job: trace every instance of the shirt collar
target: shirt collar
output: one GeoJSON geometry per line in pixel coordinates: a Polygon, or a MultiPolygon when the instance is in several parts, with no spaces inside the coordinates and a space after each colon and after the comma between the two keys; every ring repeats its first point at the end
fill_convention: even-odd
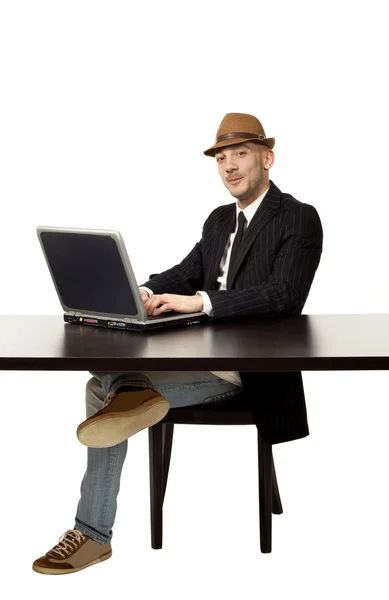
{"type": "Polygon", "coordinates": [[[263,199],[267,193],[270,187],[270,185],[265,192],[258,198],[243,210],[241,210],[237,202],[236,207],[236,223],[238,222],[239,212],[243,212],[247,221],[247,227],[249,226],[250,222],[263,199]]]}

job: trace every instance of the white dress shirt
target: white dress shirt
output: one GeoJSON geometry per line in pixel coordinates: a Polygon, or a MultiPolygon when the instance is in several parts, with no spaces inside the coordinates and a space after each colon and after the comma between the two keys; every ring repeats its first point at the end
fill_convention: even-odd
{"type": "MultiPolygon", "coordinates": [[[[269,188],[268,188],[262,195],[243,210],[236,203],[236,225],[235,229],[231,234],[227,243],[220,265],[220,274],[216,281],[220,284],[219,290],[227,290],[227,277],[231,254],[233,244],[238,228],[238,221],[239,213],[243,212],[247,221],[246,232],[254,215],[266,194],[269,188]]],[[[238,386],[242,386],[241,379],[238,372],[231,372],[224,371],[220,372],[210,372],[215,375],[238,386]]],[[[199,291],[196,293],[201,295],[203,300],[203,311],[209,316],[213,316],[213,311],[211,302],[208,294],[204,291],[199,291]]],[[[148,288],[143,286],[139,289],[143,289],[148,292],[150,296],[154,293],[148,288]]]]}

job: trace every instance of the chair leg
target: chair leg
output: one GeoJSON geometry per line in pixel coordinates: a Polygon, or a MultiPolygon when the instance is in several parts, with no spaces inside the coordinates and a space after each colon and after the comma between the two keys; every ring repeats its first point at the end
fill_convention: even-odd
{"type": "Polygon", "coordinates": [[[163,501],[165,496],[168,477],[170,462],[172,446],[173,437],[174,429],[174,424],[162,423],[163,431],[163,501]]]}
{"type": "Polygon", "coordinates": [[[258,463],[259,485],[259,505],[260,527],[260,545],[262,553],[270,553],[272,542],[272,488],[273,475],[272,462],[272,446],[262,440],[258,431],[258,463]]]}
{"type": "Polygon", "coordinates": [[[163,423],[159,423],[149,428],[149,460],[150,482],[150,503],[151,525],[151,545],[153,549],[158,549],[162,548],[163,507],[163,440],[163,423]]]}
{"type": "Polygon", "coordinates": [[[272,510],[273,514],[283,514],[283,509],[280,497],[277,480],[274,461],[272,456],[272,510]]]}

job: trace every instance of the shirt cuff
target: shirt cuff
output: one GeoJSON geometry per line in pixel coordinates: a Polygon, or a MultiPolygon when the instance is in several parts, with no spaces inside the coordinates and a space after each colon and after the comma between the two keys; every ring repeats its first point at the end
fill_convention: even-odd
{"type": "Polygon", "coordinates": [[[147,292],[148,293],[150,297],[153,296],[153,291],[150,289],[144,286],[141,286],[140,285],[139,290],[143,290],[147,292]]]}
{"type": "Polygon", "coordinates": [[[195,293],[200,294],[203,300],[203,312],[204,312],[209,316],[213,316],[213,308],[209,297],[207,293],[203,291],[198,291],[195,293]]]}

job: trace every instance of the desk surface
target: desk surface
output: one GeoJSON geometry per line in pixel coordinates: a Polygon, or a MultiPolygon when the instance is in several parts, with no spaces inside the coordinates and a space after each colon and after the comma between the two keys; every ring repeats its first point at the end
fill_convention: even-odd
{"type": "Polygon", "coordinates": [[[114,371],[143,370],[225,370],[258,371],[355,370],[389,370],[389,314],[366,314],[362,315],[306,315],[277,319],[243,322],[217,323],[199,327],[149,333],[127,332],[64,323],[62,316],[0,316],[0,370],[77,370],[114,371]]]}

